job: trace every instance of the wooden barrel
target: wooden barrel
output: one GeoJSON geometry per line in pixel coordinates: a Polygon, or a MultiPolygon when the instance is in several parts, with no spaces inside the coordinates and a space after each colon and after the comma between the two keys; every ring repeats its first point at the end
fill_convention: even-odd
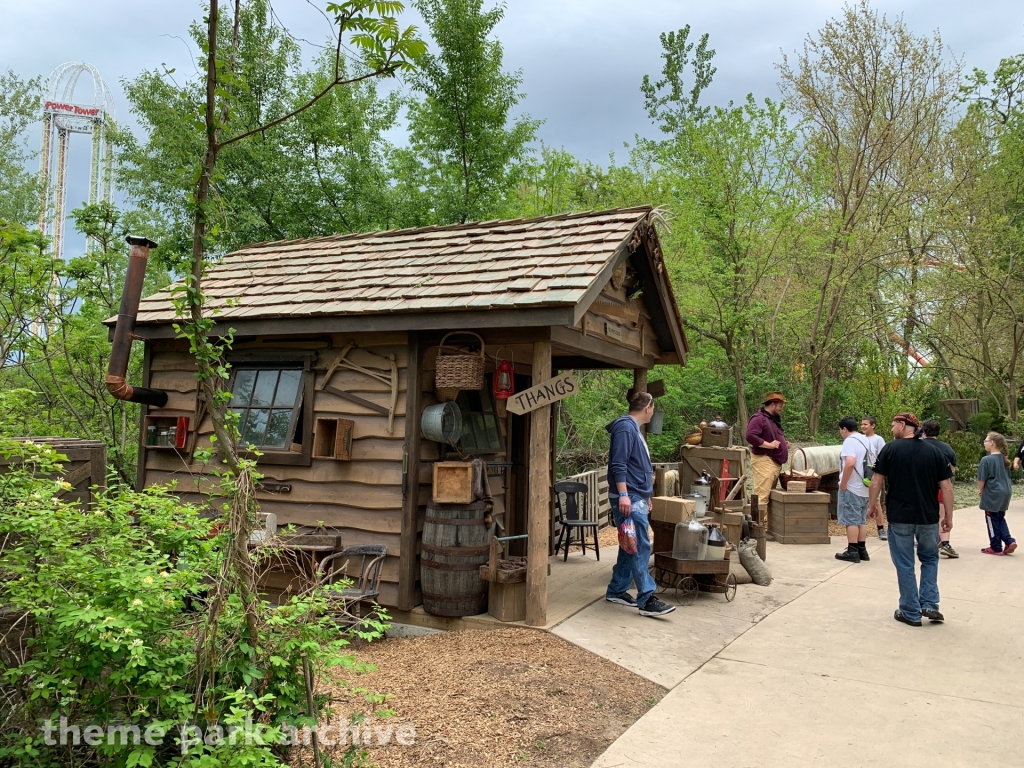
{"type": "Polygon", "coordinates": [[[465,504],[444,504],[431,501],[427,508],[422,537],[421,576],[424,610],[431,615],[454,617],[470,616],[486,612],[488,599],[487,584],[480,576],[479,567],[488,563],[491,526],[487,524],[487,504],[482,501],[465,504]]]}

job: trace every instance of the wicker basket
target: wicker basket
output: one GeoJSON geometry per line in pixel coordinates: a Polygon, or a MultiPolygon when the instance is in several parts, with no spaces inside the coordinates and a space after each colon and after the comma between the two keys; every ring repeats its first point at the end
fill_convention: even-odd
{"type": "Polygon", "coordinates": [[[701,444],[703,436],[701,432],[697,432],[686,436],[685,441],[686,444],[692,446],[696,446],[701,444]]]}
{"type": "Polygon", "coordinates": [[[435,386],[435,393],[439,402],[455,402],[461,390],[457,388],[444,388],[435,386]]]}
{"type": "Polygon", "coordinates": [[[485,387],[485,352],[483,339],[477,334],[472,332],[459,331],[446,334],[441,342],[436,362],[435,379],[435,388],[441,398],[443,390],[479,390],[485,387]],[[460,334],[476,336],[480,344],[480,353],[467,354],[455,348],[449,347],[454,353],[445,355],[445,342],[451,335],[460,334]]]}
{"type": "Polygon", "coordinates": [[[797,481],[802,481],[806,482],[806,492],[816,491],[821,481],[820,476],[807,476],[788,473],[781,473],[779,479],[783,490],[786,490],[790,480],[797,481]]]}

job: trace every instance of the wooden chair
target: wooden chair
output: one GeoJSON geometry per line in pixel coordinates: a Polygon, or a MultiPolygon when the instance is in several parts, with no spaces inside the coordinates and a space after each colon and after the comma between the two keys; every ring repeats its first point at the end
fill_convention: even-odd
{"type": "Polygon", "coordinates": [[[580,511],[587,508],[588,486],[583,483],[567,481],[555,483],[554,489],[556,514],[556,521],[561,527],[555,551],[556,556],[565,539],[565,550],[564,561],[567,561],[569,550],[573,537],[573,531],[579,531],[579,540],[585,556],[587,533],[588,529],[593,531],[595,554],[599,562],[600,558],[598,539],[598,523],[581,516],[580,511]]]}
{"type": "Polygon", "coordinates": [[[322,585],[329,585],[339,580],[352,581],[349,586],[329,593],[336,609],[333,613],[339,623],[354,626],[373,613],[373,605],[379,595],[379,584],[382,567],[387,550],[385,545],[352,545],[322,559],[317,568],[317,582],[322,585]]]}

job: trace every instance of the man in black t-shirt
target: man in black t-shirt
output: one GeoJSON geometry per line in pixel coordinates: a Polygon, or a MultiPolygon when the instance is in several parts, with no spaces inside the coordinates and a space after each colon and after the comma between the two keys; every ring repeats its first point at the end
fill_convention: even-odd
{"type": "MultiPolygon", "coordinates": [[[[939,422],[930,418],[922,423],[923,438],[933,441],[932,445],[940,451],[947,462],[950,466],[951,472],[955,474],[956,464],[956,455],[954,450],[949,444],[937,439],[941,428],[939,422]]],[[[960,556],[950,544],[950,532],[941,531],[940,536],[939,554],[945,557],[957,560],[960,556]]],[[[940,493],[937,506],[942,504],[942,496],[940,493]]]]}
{"type": "Polygon", "coordinates": [[[914,414],[905,412],[896,415],[892,422],[892,433],[895,439],[883,448],[876,461],[869,497],[869,516],[876,519],[880,516],[879,496],[883,481],[887,484],[887,514],[889,525],[889,551],[897,572],[900,595],[899,607],[893,615],[896,620],[912,626],[921,626],[923,616],[936,623],[945,620],[939,610],[939,592],[937,584],[939,531],[950,532],[953,522],[953,489],[949,464],[931,440],[919,440],[920,424],[914,414]],[[944,515],[940,524],[936,500],[941,489],[943,498],[944,515]],[[915,542],[917,558],[921,561],[920,586],[915,571],[915,542]]]}

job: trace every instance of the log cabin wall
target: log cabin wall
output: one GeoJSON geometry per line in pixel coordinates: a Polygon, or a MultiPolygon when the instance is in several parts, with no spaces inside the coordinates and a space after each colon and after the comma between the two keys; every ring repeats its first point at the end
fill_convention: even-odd
{"type": "MultiPolygon", "coordinates": [[[[258,466],[266,484],[290,485],[288,494],[259,489],[258,498],[262,511],[277,514],[279,528],[290,524],[308,532],[320,525],[340,531],[343,546],[355,544],[384,544],[389,550],[381,575],[381,603],[390,606],[398,606],[399,564],[402,555],[403,455],[405,449],[409,346],[405,332],[388,334],[341,334],[330,337],[330,348],[323,336],[307,342],[266,337],[234,347],[257,361],[261,354],[308,351],[313,357],[314,392],[313,417],[339,417],[355,422],[351,461],[311,458],[308,465],[277,465],[261,460],[258,466]],[[381,368],[380,360],[364,353],[363,349],[378,355],[395,354],[398,371],[398,393],[392,432],[388,434],[388,417],[330,392],[320,390],[328,367],[339,351],[352,342],[359,346],[347,356],[364,367],[381,368]]],[[[194,359],[179,342],[160,342],[151,344],[148,374],[149,386],[169,391],[168,405],[162,409],[149,408],[148,416],[186,416],[191,419],[189,441],[195,440],[197,392],[194,359]]],[[[201,492],[211,487],[202,464],[182,460],[183,451],[145,449],[139,484],[146,486],[176,482],[176,493],[184,500],[199,504],[207,503],[201,492]]],[[[386,384],[355,371],[338,369],[331,377],[330,385],[386,408],[391,404],[391,390],[386,384]]],[[[437,443],[423,441],[420,480],[426,485],[419,498],[428,499],[430,492],[430,463],[439,456],[437,443]]],[[[198,426],[197,447],[209,447],[213,424],[207,414],[198,426]]]]}

